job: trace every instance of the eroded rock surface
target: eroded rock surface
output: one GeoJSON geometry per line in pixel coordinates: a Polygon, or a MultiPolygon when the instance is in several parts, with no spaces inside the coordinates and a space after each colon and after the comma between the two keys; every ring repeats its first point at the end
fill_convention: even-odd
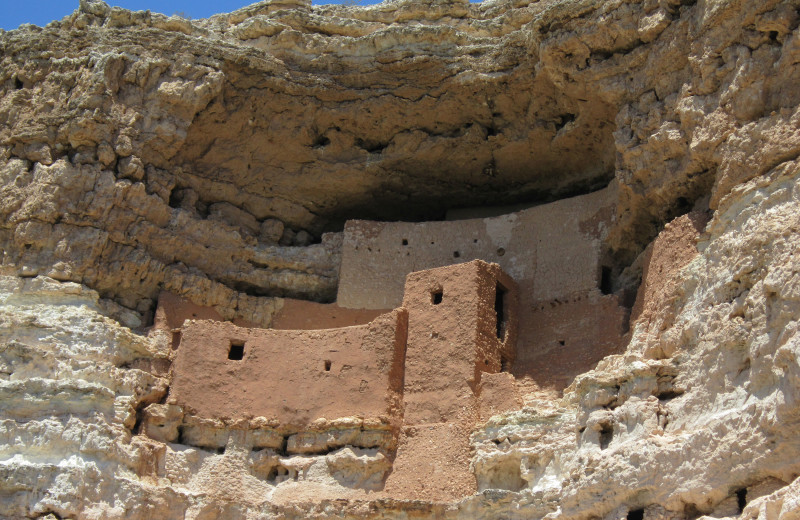
{"type": "Polygon", "coordinates": [[[798,426],[800,279],[800,135],[800,32],[797,0],[683,0],[417,2],[400,0],[367,8],[313,7],[300,1],[262,2],[230,14],[195,21],[110,7],[95,0],[82,0],[76,13],[55,24],[0,33],[0,440],[0,518],[273,518],[354,517],[692,519],[699,517],[784,520],[800,517],[798,426]],[[327,452],[288,452],[265,432],[268,425],[197,423],[183,433],[171,427],[178,412],[165,405],[171,355],[168,336],[132,333],[149,322],[159,292],[166,289],[213,308],[222,316],[268,325],[285,295],[329,302],[336,293],[343,219],[436,219],[451,207],[545,201],[598,189],[614,177],[620,193],[605,248],[614,264],[612,290],[632,290],[644,273],[626,350],[576,378],[562,396],[543,395],[532,382],[512,406],[525,406],[475,426],[469,454],[479,493],[450,503],[400,500],[380,488],[391,461],[375,449],[328,441],[357,426],[328,425],[292,446],[324,446],[327,452]]]}
{"type": "Polygon", "coordinates": [[[547,200],[602,187],[615,175],[621,182],[619,222],[607,244],[623,264],[632,261],[664,223],[713,189],[712,208],[736,185],[796,155],[797,12],[792,2],[551,2],[392,2],[367,8],[313,7],[301,2],[262,2],[231,14],[198,21],[109,7],[98,0],[85,0],[73,15],[42,28],[30,27],[1,34],[0,94],[3,263],[21,274],[39,273],[84,283],[142,313],[161,285],[222,309],[226,315],[254,316],[252,297],[291,295],[329,301],[336,283],[334,246],[306,254],[274,245],[303,247],[326,229],[340,229],[344,218],[438,219],[448,207],[547,200]]]}

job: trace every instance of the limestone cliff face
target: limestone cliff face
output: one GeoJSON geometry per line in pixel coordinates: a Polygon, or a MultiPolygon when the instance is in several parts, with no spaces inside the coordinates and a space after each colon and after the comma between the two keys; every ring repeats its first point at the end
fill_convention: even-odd
{"type": "Polygon", "coordinates": [[[335,240],[321,251],[275,249],[275,245],[305,246],[325,230],[340,229],[343,218],[438,218],[448,207],[547,200],[600,187],[614,177],[622,181],[618,224],[608,245],[624,263],[630,262],[666,220],[690,208],[695,200],[713,189],[712,208],[735,184],[795,155],[796,11],[789,2],[536,2],[529,3],[393,2],[369,8],[311,7],[303,3],[262,2],[234,13],[197,21],[108,7],[103,2],[85,0],[72,16],[43,28],[28,27],[1,35],[0,156],[2,167],[3,264],[20,274],[43,274],[86,284],[144,314],[162,286],[255,321],[268,322],[268,316],[254,316],[252,298],[288,295],[330,300],[336,284],[335,264],[319,257],[335,256],[335,240]]]}
{"type": "Polygon", "coordinates": [[[0,518],[150,518],[393,517],[632,519],[720,517],[783,519],[800,518],[800,400],[800,259],[800,32],[797,0],[681,0],[418,2],[400,0],[371,7],[314,7],[302,2],[261,2],[236,12],[196,21],[110,7],[96,0],[82,0],[75,14],[42,28],[27,26],[0,36],[0,518]],[[407,502],[349,489],[332,475],[366,479],[386,462],[349,448],[310,460],[283,461],[308,476],[308,487],[269,483],[259,476],[260,457],[233,436],[222,453],[149,440],[137,433],[145,407],[162,401],[168,384],[169,338],[132,332],[149,323],[158,293],[165,288],[233,317],[267,325],[285,295],[329,302],[336,293],[343,219],[436,219],[450,207],[541,202],[598,189],[614,178],[618,184],[617,214],[605,246],[614,264],[615,289],[633,289],[642,278],[625,354],[607,358],[553,400],[531,392],[520,412],[497,416],[474,431],[470,456],[480,492],[455,503],[407,502]]]}

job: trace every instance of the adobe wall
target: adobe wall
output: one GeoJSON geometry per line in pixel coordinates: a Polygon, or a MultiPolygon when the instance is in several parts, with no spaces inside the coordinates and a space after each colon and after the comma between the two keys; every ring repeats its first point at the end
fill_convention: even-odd
{"type": "Polygon", "coordinates": [[[681,282],[678,273],[698,254],[697,241],[709,218],[705,211],[693,211],[671,221],[648,247],[643,254],[643,268],[642,279],[631,314],[631,322],[642,320],[645,324],[658,314],[664,315],[665,302],[681,282]]]}
{"type": "Polygon", "coordinates": [[[514,281],[496,265],[477,260],[467,263],[408,274],[402,303],[409,316],[408,342],[406,351],[403,425],[393,470],[386,483],[386,492],[398,496],[437,500],[451,500],[474,493],[477,489],[474,475],[469,468],[469,436],[480,418],[478,392],[484,374],[499,373],[512,360],[517,333],[517,287],[514,281]],[[496,308],[501,309],[504,326],[499,329],[496,308]],[[501,301],[497,303],[496,292],[498,284],[504,289],[501,301]]]}
{"type": "MultiPolygon", "coordinates": [[[[171,331],[181,327],[186,320],[203,320],[226,321],[213,307],[196,305],[189,300],[176,294],[166,291],[162,291],[159,295],[155,314],[153,327],[157,330],[171,331]]],[[[256,327],[256,324],[240,319],[234,319],[233,323],[242,327],[256,327]]]]}
{"type": "Polygon", "coordinates": [[[402,391],[407,325],[407,312],[400,308],[379,317],[367,325],[325,330],[309,331],[242,328],[226,322],[186,321],[174,363],[168,403],[181,406],[192,415],[202,418],[231,418],[263,417],[301,428],[321,418],[392,416],[398,412],[399,395],[402,391]],[[242,360],[228,359],[232,344],[243,345],[242,360]]]}
{"type": "Polygon", "coordinates": [[[282,302],[282,306],[275,313],[270,324],[270,328],[281,330],[313,330],[354,326],[367,324],[382,314],[388,313],[392,309],[355,309],[343,308],[335,303],[324,304],[310,301],[285,298],[282,302]]]}
{"type": "MultiPolygon", "coordinates": [[[[335,303],[324,304],[310,301],[287,298],[275,298],[277,308],[272,317],[269,328],[283,330],[313,330],[346,327],[367,324],[379,316],[393,309],[355,309],[343,308],[335,303]]],[[[170,332],[181,327],[186,320],[201,320],[226,321],[214,308],[195,304],[185,298],[163,290],[159,295],[153,326],[154,330],[170,332]]],[[[256,328],[261,326],[244,320],[234,318],[233,323],[241,327],[256,328]]]]}
{"type": "MultiPolygon", "coordinates": [[[[388,479],[382,469],[375,479],[384,479],[385,496],[404,499],[454,500],[477,491],[476,477],[470,469],[469,438],[477,422],[498,410],[511,410],[520,403],[508,368],[515,354],[519,315],[517,283],[496,265],[478,260],[407,275],[402,308],[379,316],[366,325],[320,330],[286,330],[247,328],[216,320],[213,310],[192,305],[181,298],[165,295],[158,313],[160,327],[179,332],[167,405],[155,405],[146,409],[142,428],[155,439],[223,450],[231,435],[243,435],[254,446],[269,448],[280,454],[318,456],[348,445],[378,448],[394,455],[388,479]],[[364,426],[330,427],[360,417],[364,426]],[[237,425],[230,432],[225,425],[237,425]]],[[[364,319],[378,311],[357,311],[288,300],[286,318],[276,317],[284,325],[320,324],[364,319]]],[[[375,480],[370,486],[379,490],[383,481],[375,480]]]]}
{"type": "Polygon", "coordinates": [[[532,376],[540,387],[561,390],[570,384],[575,376],[593,369],[600,360],[609,355],[620,353],[627,324],[628,309],[620,305],[616,295],[602,295],[595,293],[584,297],[562,302],[542,302],[535,310],[524,315],[520,328],[520,344],[512,371],[517,376],[532,376]]]}
{"type": "Polygon", "coordinates": [[[478,259],[497,263],[517,282],[529,301],[547,301],[585,293],[599,286],[600,272],[601,240],[613,215],[616,198],[616,184],[591,194],[567,199],[502,216],[478,219],[416,223],[392,222],[348,221],[345,228],[337,303],[342,307],[368,309],[397,307],[402,302],[405,276],[409,273],[478,259]]]}
{"type": "Polygon", "coordinates": [[[404,419],[405,424],[441,422],[454,418],[468,400],[474,398],[474,389],[480,382],[482,372],[496,373],[512,362],[517,332],[517,284],[496,265],[474,260],[465,264],[411,273],[407,278],[403,306],[409,313],[408,343],[406,349],[404,400],[406,404],[404,419]],[[504,311],[507,318],[502,340],[497,337],[497,320],[495,310],[495,290],[498,282],[506,289],[504,311]],[[440,303],[434,303],[436,294],[440,295],[440,303]]]}
{"type": "Polygon", "coordinates": [[[519,338],[516,358],[511,370],[516,377],[531,377],[538,385],[561,391],[575,375],[590,369],[601,357],[620,351],[627,324],[627,309],[622,307],[616,295],[607,295],[602,293],[602,241],[615,214],[616,184],[612,183],[609,187],[594,193],[535,207],[499,217],[455,221],[416,223],[387,223],[351,221],[346,224],[337,304],[343,307],[368,308],[398,305],[403,295],[402,278],[410,272],[463,263],[473,259],[495,262],[516,281],[519,287],[519,338]]]}

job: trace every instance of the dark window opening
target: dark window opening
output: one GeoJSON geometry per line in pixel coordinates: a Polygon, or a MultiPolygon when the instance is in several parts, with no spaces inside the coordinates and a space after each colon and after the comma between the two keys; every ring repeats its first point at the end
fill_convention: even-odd
{"type": "Polygon", "coordinates": [[[499,340],[504,340],[506,333],[508,316],[506,307],[507,303],[505,298],[507,291],[501,284],[497,283],[496,288],[495,300],[496,324],[496,334],[499,340]]]}
{"type": "Polygon", "coordinates": [[[324,135],[320,135],[314,140],[313,145],[314,148],[321,148],[326,146],[330,144],[330,139],[324,135]]]}
{"type": "Polygon", "coordinates": [[[173,189],[170,194],[168,205],[173,208],[179,208],[183,197],[183,192],[178,189],[173,189]]]}
{"type": "Polygon", "coordinates": [[[454,251],[453,253],[453,257],[455,258],[459,258],[460,256],[460,252],[458,251],[454,251]]]}
{"type": "Polygon", "coordinates": [[[488,359],[485,359],[484,362],[485,366],[488,366],[489,364],[489,363],[488,359]]]}
{"type": "Polygon", "coordinates": [[[743,511],[747,503],[747,488],[742,488],[744,489],[737,490],[735,494],[736,494],[737,500],[738,512],[740,515],[743,511]]]}
{"type": "Polygon", "coordinates": [[[560,346],[565,346],[565,340],[561,339],[559,340],[558,341],[558,342],[560,346]]]}
{"type": "Polygon", "coordinates": [[[770,31],[768,35],[769,35],[769,39],[772,41],[776,41],[778,37],[778,31],[770,31]]]}
{"type": "Polygon", "coordinates": [[[643,520],[644,516],[644,509],[635,509],[637,510],[632,510],[628,512],[627,516],[627,520],[643,520]]]}
{"type": "Polygon", "coordinates": [[[406,238],[402,239],[402,244],[403,246],[407,246],[409,244],[408,239],[404,239],[406,238]]]}
{"type": "Polygon", "coordinates": [[[326,371],[330,371],[331,369],[332,364],[331,360],[325,360],[324,363],[324,370],[326,371]]]}
{"type": "Polygon", "coordinates": [[[473,239],[473,243],[477,244],[478,243],[478,239],[473,239]]]}
{"type": "Polygon", "coordinates": [[[14,81],[14,88],[17,90],[19,90],[23,88],[23,86],[24,86],[22,82],[19,78],[15,78],[14,81]]]}
{"type": "Polygon", "coordinates": [[[440,289],[431,293],[431,298],[432,304],[437,305],[442,303],[443,297],[443,290],[440,289]]]}
{"type": "Polygon", "coordinates": [[[228,355],[228,360],[242,360],[244,355],[244,350],[245,342],[240,340],[230,340],[230,347],[228,355]]]}
{"type": "Polygon", "coordinates": [[[601,294],[608,295],[613,293],[611,275],[611,268],[606,266],[602,266],[601,270],[600,285],[601,294]]]}
{"type": "Polygon", "coordinates": [[[505,249],[501,247],[497,249],[497,255],[499,256],[503,256],[505,253],[505,249]]]}
{"type": "Polygon", "coordinates": [[[171,347],[172,350],[176,350],[179,347],[182,335],[180,330],[177,330],[172,332],[172,336],[171,347]]]}
{"type": "Polygon", "coordinates": [[[216,450],[217,453],[220,454],[224,454],[225,452],[225,447],[217,447],[216,450]]]}
{"type": "Polygon", "coordinates": [[[599,436],[600,448],[605,449],[609,446],[613,438],[613,429],[611,425],[607,424],[602,426],[599,436]]]}

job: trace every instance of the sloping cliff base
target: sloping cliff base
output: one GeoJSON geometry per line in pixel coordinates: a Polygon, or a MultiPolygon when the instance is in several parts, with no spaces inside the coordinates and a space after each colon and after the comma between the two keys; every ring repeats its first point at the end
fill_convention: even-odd
{"type": "MultiPolygon", "coordinates": [[[[800,160],[800,36],[797,1],[421,2],[397,1],[370,7],[313,7],[299,2],[262,2],[231,14],[198,21],[119,9],[86,0],[72,16],[43,28],[27,26],[0,36],[0,518],[343,518],[790,519],[800,518],[800,160]],[[268,327],[284,308],[306,308],[284,297],[332,302],[339,283],[343,221],[350,218],[432,220],[457,206],[531,205],[595,191],[611,182],[619,194],[601,241],[609,271],[602,295],[630,302],[630,324],[623,346],[560,389],[530,377],[517,379],[515,411],[473,418],[464,447],[451,455],[468,463],[476,491],[452,499],[437,495],[448,475],[433,471],[401,485],[382,485],[392,462],[386,451],[349,436],[393,427],[355,417],[317,424],[306,453],[291,453],[288,446],[263,447],[260,418],[194,424],[195,437],[163,433],[175,410],[165,403],[174,353],[171,331],[151,327],[159,294],[166,290],[213,309],[216,317],[268,327]]],[[[398,436],[424,441],[431,432],[419,426],[398,436]]]]}

